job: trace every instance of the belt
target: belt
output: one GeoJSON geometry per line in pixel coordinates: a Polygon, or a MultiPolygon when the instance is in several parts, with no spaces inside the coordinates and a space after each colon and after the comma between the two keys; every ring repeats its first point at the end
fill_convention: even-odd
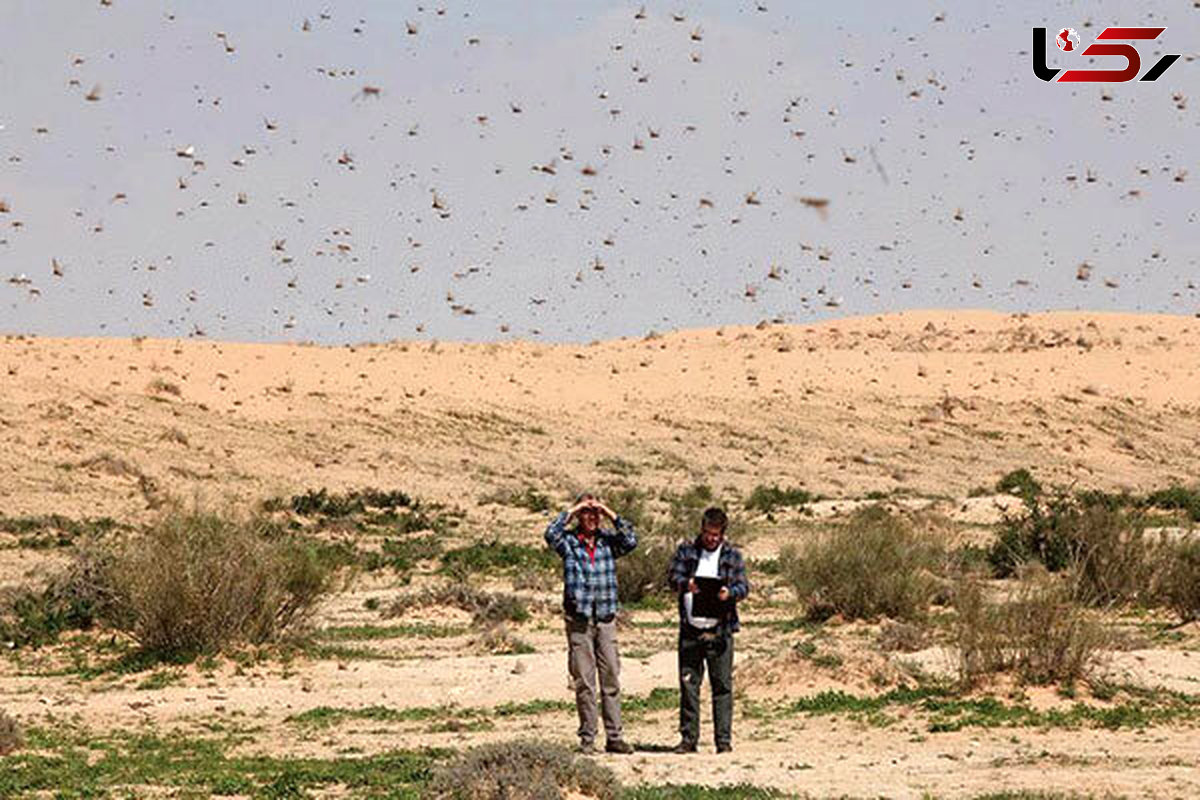
{"type": "Polygon", "coordinates": [[[698,628],[685,622],[682,627],[682,631],[685,636],[707,642],[715,641],[723,635],[720,626],[713,628],[698,628]]]}

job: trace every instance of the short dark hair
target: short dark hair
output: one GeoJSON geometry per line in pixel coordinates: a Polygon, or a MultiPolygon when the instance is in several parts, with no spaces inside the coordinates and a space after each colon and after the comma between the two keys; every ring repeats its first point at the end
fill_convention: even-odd
{"type": "Polygon", "coordinates": [[[723,534],[725,530],[728,522],[728,518],[725,512],[719,507],[709,507],[703,513],[701,523],[702,527],[707,526],[719,527],[723,534]]]}

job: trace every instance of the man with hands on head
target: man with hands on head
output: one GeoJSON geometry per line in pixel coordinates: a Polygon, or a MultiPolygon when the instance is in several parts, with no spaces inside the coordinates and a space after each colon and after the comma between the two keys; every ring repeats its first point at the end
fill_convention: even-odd
{"type": "Polygon", "coordinates": [[[618,515],[591,493],[582,493],[570,508],[559,513],[545,530],[545,540],[563,559],[563,605],[568,645],[568,668],[576,695],[581,753],[592,753],[598,726],[596,696],[598,672],[602,712],[606,736],[606,753],[630,754],[634,749],[622,739],[619,678],[620,665],[616,638],[617,588],[616,559],[633,550],[638,542],[632,523],[618,515]],[[613,524],[612,531],[601,527],[602,516],[613,524]],[[567,527],[572,520],[576,520],[575,527],[567,527]]]}
{"type": "Polygon", "coordinates": [[[699,693],[707,665],[711,689],[716,751],[720,753],[730,752],[733,705],[733,633],[740,629],[736,604],[748,595],[749,587],[742,555],[737,548],[724,540],[728,517],[722,509],[713,507],[703,513],[699,534],[694,541],[680,543],[673,557],[668,572],[669,583],[679,594],[680,629],[678,647],[680,690],[680,723],[681,741],[673,751],[677,753],[696,753],[700,730],[699,693]],[[716,616],[702,616],[696,600],[700,591],[697,578],[719,582],[716,616]]]}

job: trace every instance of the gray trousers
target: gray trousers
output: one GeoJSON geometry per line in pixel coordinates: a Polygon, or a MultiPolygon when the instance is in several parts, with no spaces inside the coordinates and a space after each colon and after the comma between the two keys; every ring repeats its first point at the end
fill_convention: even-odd
{"type": "Polygon", "coordinates": [[[622,734],[619,679],[620,666],[616,638],[616,623],[584,621],[568,617],[566,624],[568,643],[568,667],[575,693],[579,724],[578,733],[581,743],[593,743],[597,733],[597,672],[599,676],[601,704],[607,741],[620,741],[622,734]]]}
{"type": "Polygon", "coordinates": [[[681,690],[680,717],[680,731],[682,740],[694,745],[698,742],[700,731],[700,690],[707,665],[712,693],[712,710],[715,733],[715,742],[718,747],[730,745],[733,710],[732,672],[734,647],[732,631],[703,633],[689,626],[680,631],[678,650],[679,673],[681,690]]]}

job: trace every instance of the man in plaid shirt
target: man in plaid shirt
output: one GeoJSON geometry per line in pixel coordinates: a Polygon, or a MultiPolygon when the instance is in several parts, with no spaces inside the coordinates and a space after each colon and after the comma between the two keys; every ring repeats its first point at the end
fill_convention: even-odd
{"type": "Polygon", "coordinates": [[[668,573],[668,582],[679,594],[680,627],[678,653],[681,695],[680,710],[681,741],[673,751],[677,753],[695,753],[699,737],[699,693],[707,664],[711,689],[716,749],[718,753],[730,752],[733,703],[733,633],[740,629],[736,603],[748,596],[749,586],[741,551],[724,540],[728,520],[724,510],[713,507],[703,513],[700,533],[694,541],[681,543],[673,556],[668,573]],[[693,602],[698,589],[696,578],[708,578],[719,580],[719,614],[713,618],[694,613],[693,602]]]}
{"type": "Polygon", "coordinates": [[[599,671],[601,700],[606,736],[606,752],[628,754],[634,751],[622,738],[619,679],[619,657],[616,640],[617,586],[616,559],[634,549],[638,542],[631,523],[614,512],[590,493],[580,495],[573,507],[559,513],[546,529],[545,540],[562,558],[564,582],[563,602],[568,645],[568,668],[576,694],[581,752],[592,754],[597,731],[596,678],[599,671]],[[607,531],[600,527],[601,514],[613,523],[615,530],[607,531]],[[568,530],[567,525],[575,517],[579,524],[568,530]]]}

